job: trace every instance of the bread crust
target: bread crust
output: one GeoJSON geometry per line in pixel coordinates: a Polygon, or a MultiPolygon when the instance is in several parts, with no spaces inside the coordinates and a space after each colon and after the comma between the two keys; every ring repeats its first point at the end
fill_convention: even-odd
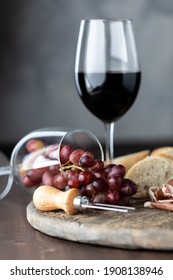
{"type": "Polygon", "coordinates": [[[173,160],[173,147],[171,146],[162,146],[164,147],[160,147],[153,150],[150,155],[153,156],[159,156],[167,158],[171,158],[169,159],[173,160]]]}
{"type": "Polygon", "coordinates": [[[127,174],[128,171],[134,164],[148,156],[150,152],[149,150],[143,150],[141,151],[125,155],[118,157],[116,157],[113,161],[114,164],[121,164],[125,167],[126,171],[127,174]]]}
{"type": "Polygon", "coordinates": [[[169,180],[173,178],[173,161],[168,158],[160,156],[154,156],[150,155],[152,156],[148,156],[142,160],[139,161],[131,167],[128,171],[126,175],[126,178],[128,178],[134,181],[137,185],[138,190],[134,197],[139,198],[149,198],[149,188],[152,187],[159,187],[161,186],[169,180]]]}

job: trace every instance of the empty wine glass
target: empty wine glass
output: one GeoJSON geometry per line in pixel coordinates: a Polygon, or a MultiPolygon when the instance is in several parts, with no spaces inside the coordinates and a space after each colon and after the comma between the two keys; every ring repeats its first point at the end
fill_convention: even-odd
{"type": "Polygon", "coordinates": [[[103,122],[104,122],[106,131],[106,162],[109,163],[114,157],[114,124],[120,117],[124,115],[134,102],[136,98],[139,89],[141,77],[141,73],[134,35],[132,19],[92,19],[90,20],[81,20],[76,52],[75,67],[75,82],[78,93],[87,109],[103,122]]]}
{"type": "Polygon", "coordinates": [[[81,129],[59,128],[45,128],[33,131],[25,136],[17,143],[12,152],[9,164],[1,154],[0,161],[0,199],[4,198],[10,190],[13,182],[13,177],[17,183],[32,193],[43,181],[43,175],[47,183],[50,179],[49,174],[53,179],[53,177],[62,165],[60,152],[62,147],[68,145],[74,150],[78,149],[82,149],[85,151],[89,151],[93,154],[94,158],[103,160],[104,157],[102,147],[100,143],[93,133],[87,130],[81,129]],[[3,166],[1,165],[6,164],[3,166]]]}

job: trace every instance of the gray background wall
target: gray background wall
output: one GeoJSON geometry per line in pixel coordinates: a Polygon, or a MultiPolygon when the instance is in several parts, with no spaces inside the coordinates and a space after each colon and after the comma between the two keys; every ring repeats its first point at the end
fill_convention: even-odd
{"type": "Polygon", "coordinates": [[[9,143],[17,141],[31,130],[49,126],[82,127],[90,130],[96,134],[100,139],[104,138],[103,124],[88,111],[81,102],[77,94],[74,82],[73,71],[76,44],[80,20],[84,18],[128,17],[133,19],[142,67],[142,83],[138,97],[134,105],[126,115],[116,123],[115,132],[115,140],[122,142],[168,140],[172,139],[173,133],[173,6],[173,0],[40,0],[5,0],[0,2],[0,143],[9,143]]]}

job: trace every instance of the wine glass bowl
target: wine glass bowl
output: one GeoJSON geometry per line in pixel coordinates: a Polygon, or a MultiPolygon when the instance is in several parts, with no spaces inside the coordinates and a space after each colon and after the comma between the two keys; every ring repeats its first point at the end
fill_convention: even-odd
{"type": "Polygon", "coordinates": [[[103,160],[103,151],[100,143],[93,133],[87,130],[81,129],[62,128],[56,127],[58,128],[45,128],[36,130],[29,133],[25,136],[17,143],[12,152],[9,166],[7,161],[2,161],[8,165],[0,167],[0,199],[4,198],[10,190],[13,182],[13,177],[16,182],[25,189],[32,193],[33,193],[35,189],[42,184],[46,184],[54,186],[54,178],[57,174],[62,173],[62,167],[64,163],[62,157],[62,149],[64,148],[65,157],[68,158],[70,152],[79,149],[86,152],[90,151],[95,159],[103,160]],[[5,177],[9,181],[5,181],[5,177]],[[6,182],[6,186],[2,185],[6,182]]]}
{"type": "Polygon", "coordinates": [[[141,77],[141,73],[134,35],[132,20],[126,19],[122,20],[112,19],[92,19],[90,20],[82,20],[80,26],[76,52],[75,67],[75,82],[78,93],[82,101],[90,112],[104,123],[106,128],[106,161],[109,162],[114,158],[114,122],[124,115],[133,104],[137,96],[140,84],[141,77]]]}

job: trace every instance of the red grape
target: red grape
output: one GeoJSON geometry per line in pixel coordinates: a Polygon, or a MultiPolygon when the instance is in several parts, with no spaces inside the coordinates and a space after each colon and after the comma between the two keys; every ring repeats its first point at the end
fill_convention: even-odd
{"type": "Polygon", "coordinates": [[[123,179],[120,177],[116,177],[112,175],[112,176],[108,178],[108,183],[109,187],[111,190],[116,189],[117,190],[121,187],[122,181],[123,179]]]}
{"type": "Polygon", "coordinates": [[[94,155],[90,152],[88,151],[84,151],[85,152],[81,155],[83,156],[87,156],[85,155],[92,157],[90,158],[94,159],[94,155]]]}
{"type": "Polygon", "coordinates": [[[67,179],[69,179],[74,175],[80,173],[78,172],[81,172],[76,169],[67,169],[66,171],[65,169],[64,175],[65,175],[67,179]]]}
{"type": "Polygon", "coordinates": [[[107,176],[106,177],[106,173],[103,168],[103,170],[99,169],[101,170],[97,170],[92,173],[96,176],[94,177],[101,178],[106,178],[107,176]]]}
{"type": "Polygon", "coordinates": [[[86,186],[84,185],[80,187],[80,192],[82,196],[88,196],[87,192],[86,191],[86,186]]]}
{"type": "Polygon", "coordinates": [[[101,171],[104,167],[104,162],[101,160],[95,160],[93,166],[89,169],[92,171],[100,170],[101,168],[101,171]]]}
{"type": "Polygon", "coordinates": [[[26,174],[22,176],[21,180],[23,185],[27,187],[34,187],[35,185],[33,181],[28,177],[30,176],[27,176],[26,174]]]}
{"type": "Polygon", "coordinates": [[[68,178],[68,184],[69,188],[79,188],[81,184],[80,183],[78,179],[78,175],[73,175],[72,178],[71,176],[69,180],[68,178]]]}
{"type": "Polygon", "coordinates": [[[79,165],[84,168],[92,167],[94,165],[94,161],[92,157],[88,155],[84,155],[83,157],[83,154],[79,161],[79,165]]]}
{"type": "Polygon", "coordinates": [[[105,192],[98,192],[100,193],[96,193],[96,194],[92,196],[91,202],[96,203],[106,203],[106,197],[105,192]]]}
{"type": "Polygon", "coordinates": [[[52,175],[56,175],[60,173],[60,168],[59,164],[57,164],[49,166],[49,171],[52,175]]]}
{"type": "Polygon", "coordinates": [[[55,175],[53,179],[53,183],[55,187],[56,186],[57,188],[62,190],[63,189],[67,186],[67,179],[63,173],[58,173],[60,174],[55,175]]]}
{"type": "Polygon", "coordinates": [[[110,204],[112,204],[117,205],[119,202],[119,195],[118,191],[114,190],[108,190],[108,192],[106,194],[106,201],[110,204]]]}
{"type": "Polygon", "coordinates": [[[43,184],[53,186],[54,185],[53,182],[53,175],[48,171],[47,171],[43,173],[42,178],[42,182],[43,184]]]}
{"type": "Polygon", "coordinates": [[[80,172],[78,176],[78,179],[81,184],[86,185],[88,184],[93,180],[94,176],[92,172],[86,170],[81,172],[80,172]]]}
{"type": "Polygon", "coordinates": [[[108,183],[106,179],[104,178],[95,178],[93,182],[93,186],[97,193],[98,192],[103,192],[107,190],[108,188],[108,183]]]}
{"type": "Polygon", "coordinates": [[[69,161],[69,158],[70,154],[75,150],[69,145],[64,145],[60,150],[60,158],[61,164],[63,164],[69,161]]]}
{"type": "Polygon", "coordinates": [[[122,196],[120,195],[119,201],[119,205],[125,206],[129,205],[130,196],[122,196]]]}
{"type": "Polygon", "coordinates": [[[69,157],[69,161],[76,165],[78,165],[79,161],[81,157],[84,152],[85,151],[81,149],[77,149],[75,150],[71,153],[69,157]]]}
{"type": "Polygon", "coordinates": [[[32,180],[34,184],[36,184],[40,182],[42,178],[42,176],[45,170],[44,168],[40,168],[36,169],[31,169],[27,172],[27,176],[32,180]]]}
{"type": "Polygon", "coordinates": [[[37,139],[33,139],[29,140],[26,144],[26,148],[29,153],[36,151],[45,147],[43,142],[41,140],[37,139]]]}
{"type": "Polygon", "coordinates": [[[119,165],[114,166],[111,170],[108,175],[108,177],[111,177],[112,175],[116,177],[121,177],[122,179],[125,175],[125,167],[124,166],[119,164],[119,165]]]}
{"type": "Polygon", "coordinates": [[[132,180],[125,178],[124,180],[123,178],[122,184],[119,190],[120,194],[124,196],[130,196],[134,195],[137,191],[137,186],[132,180]]]}
{"type": "Polygon", "coordinates": [[[91,196],[96,194],[96,190],[94,188],[92,183],[88,184],[87,183],[85,190],[86,194],[91,196]]]}
{"type": "Polygon", "coordinates": [[[108,164],[107,167],[106,165],[104,169],[107,174],[109,173],[114,166],[117,166],[114,164],[108,164]]]}

